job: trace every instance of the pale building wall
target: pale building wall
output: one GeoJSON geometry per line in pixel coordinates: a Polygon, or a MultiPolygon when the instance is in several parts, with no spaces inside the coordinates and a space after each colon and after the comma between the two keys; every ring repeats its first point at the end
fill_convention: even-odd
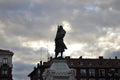
{"type": "Polygon", "coordinates": [[[0,67],[3,63],[3,59],[6,58],[8,59],[8,64],[11,68],[12,66],[12,54],[14,53],[8,53],[10,52],[6,53],[1,53],[0,51],[0,67]]]}

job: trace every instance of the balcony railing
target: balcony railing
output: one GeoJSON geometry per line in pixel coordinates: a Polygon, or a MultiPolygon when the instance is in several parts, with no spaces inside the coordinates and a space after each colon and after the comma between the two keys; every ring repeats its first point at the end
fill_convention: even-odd
{"type": "Polygon", "coordinates": [[[4,64],[6,63],[0,63],[0,67],[3,66],[8,66],[12,68],[13,66],[13,64],[9,63],[4,64]]]}

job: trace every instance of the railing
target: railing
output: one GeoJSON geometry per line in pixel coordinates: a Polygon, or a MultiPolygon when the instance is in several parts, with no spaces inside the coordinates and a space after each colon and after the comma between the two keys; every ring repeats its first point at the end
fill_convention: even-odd
{"type": "Polygon", "coordinates": [[[9,63],[4,64],[6,63],[0,63],[0,67],[3,66],[8,66],[12,68],[13,66],[13,64],[9,63]]]}

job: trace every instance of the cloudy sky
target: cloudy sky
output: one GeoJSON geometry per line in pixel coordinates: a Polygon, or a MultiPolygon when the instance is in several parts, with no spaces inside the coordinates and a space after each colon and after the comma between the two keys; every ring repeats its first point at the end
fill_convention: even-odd
{"type": "Polygon", "coordinates": [[[26,76],[33,70],[33,68],[40,60],[47,61],[48,56],[53,56],[54,58],[54,40],[57,28],[57,24],[58,25],[62,24],[67,32],[66,36],[65,36],[64,40],[68,48],[65,52],[63,56],[69,56],[77,58],[82,55],[85,58],[96,58],[99,56],[103,56],[106,58],[113,58],[117,55],[119,59],[120,57],[120,0],[0,0],[0,48],[3,49],[7,49],[14,52],[13,61],[14,66],[13,69],[13,78],[16,80],[28,80],[30,79],[26,76]]]}

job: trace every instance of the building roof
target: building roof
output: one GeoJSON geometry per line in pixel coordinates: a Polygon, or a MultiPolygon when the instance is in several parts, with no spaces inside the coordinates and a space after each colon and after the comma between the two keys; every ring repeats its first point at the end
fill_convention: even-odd
{"type": "Polygon", "coordinates": [[[14,53],[8,50],[6,50],[0,49],[0,55],[12,55],[13,57],[14,53]]]}
{"type": "Polygon", "coordinates": [[[115,68],[120,67],[120,59],[101,59],[103,60],[99,59],[70,59],[70,62],[69,60],[68,65],[71,67],[75,67],[88,68],[104,68],[117,67],[115,68]]]}
{"type": "MultiPolygon", "coordinates": [[[[118,58],[116,56],[115,59],[104,59],[103,57],[95,58],[89,58],[91,59],[87,58],[73,58],[67,57],[65,58],[67,62],[67,63],[69,66],[70,67],[75,67],[73,68],[77,67],[86,68],[91,68],[89,67],[94,68],[102,68],[102,67],[104,68],[117,67],[115,68],[120,67],[120,59],[116,59],[118,58]]],[[[51,64],[51,60],[47,62],[44,62],[43,66],[50,66],[51,64]]]]}
{"type": "MultiPolygon", "coordinates": [[[[94,58],[88,59],[90,58],[85,58],[79,57],[81,58],[75,58],[65,57],[65,59],[67,63],[70,68],[102,68],[100,69],[105,68],[103,69],[108,68],[120,68],[120,59],[116,59],[118,58],[116,56],[115,59],[104,59],[104,58],[100,56],[99,58],[94,58]]],[[[52,60],[54,59],[52,59],[48,61],[43,63],[44,64],[42,64],[38,66],[38,64],[36,68],[45,68],[43,69],[50,67],[51,63],[52,65],[52,60]]],[[[35,68],[28,76],[30,77],[33,73],[34,75],[35,68]]]]}

